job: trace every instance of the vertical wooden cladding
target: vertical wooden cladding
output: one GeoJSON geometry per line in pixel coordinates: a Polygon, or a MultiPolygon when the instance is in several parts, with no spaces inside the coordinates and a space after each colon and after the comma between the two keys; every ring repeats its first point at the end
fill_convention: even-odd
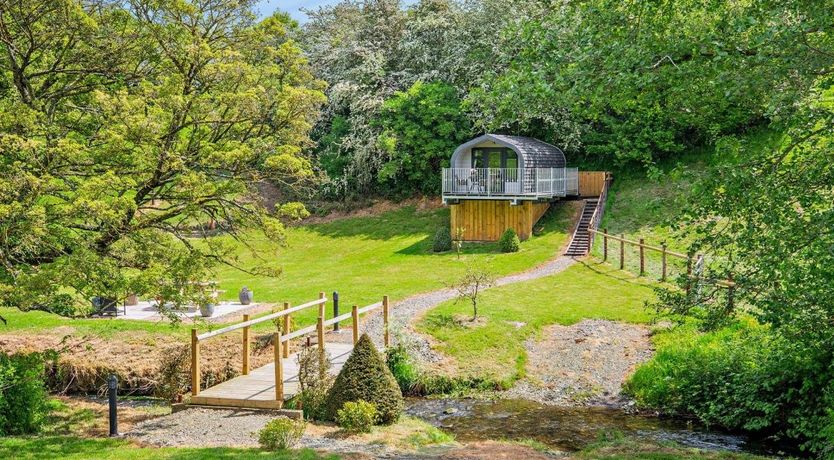
{"type": "Polygon", "coordinates": [[[454,238],[458,228],[464,228],[463,239],[467,241],[497,241],[508,228],[513,228],[522,240],[528,239],[531,235],[534,224],[539,220],[549,207],[550,203],[537,203],[529,201],[525,201],[513,207],[508,200],[465,200],[456,205],[451,205],[451,232],[454,238]]]}
{"type": "Polygon", "coordinates": [[[608,173],[604,171],[580,171],[578,176],[579,182],[579,194],[583,197],[595,197],[600,196],[608,173]]]}

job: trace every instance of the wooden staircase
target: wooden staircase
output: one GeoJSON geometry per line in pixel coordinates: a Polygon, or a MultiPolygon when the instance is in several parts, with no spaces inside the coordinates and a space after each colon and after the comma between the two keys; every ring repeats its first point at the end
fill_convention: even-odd
{"type": "Polygon", "coordinates": [[[565,253],[568,256],[577,257],[587,255],[589,246],[589,234],[588,230],[600,199],[585,199],[582,214],[569,246],[565,253]]]}

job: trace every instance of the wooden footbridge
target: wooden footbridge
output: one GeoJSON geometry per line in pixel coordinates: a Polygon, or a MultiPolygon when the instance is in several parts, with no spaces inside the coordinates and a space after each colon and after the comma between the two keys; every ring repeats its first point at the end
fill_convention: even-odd
{"type": "Polygon", "coordinates": [[[325,320],[325,305],[328,300],[323,292],[318,299],[292,308],[289,303],[284,303],[284,309],[255,319],[250,319],[249,315],[243,315],[243,321],[214,331],[198,334],[196,329],[192,329],[191,342],[191,385],[192,391],[191,404],[196,405],[267,409],[281,409],[284,403],[299,393],[297,353],[290,353],[290,342],[316,333],[320,359],[325,359],[325,353],[329,355],[333,365],[331,372],[338,372],[350,354],[359,337],[359,316],[381,308],[383,314],[385,347],[389,346],[389,296],[384,296],[382,301],[360,308],[354,304],[351,312],[325,320]],[[239,329],[243,331],[242,354],[242,372],[239,376],[201,391],[200,348],[201,342],[239,329]],[[282,320],[282,329],[273,335],[274,355],[272,363],[250,371],[250,327],[258,323],[282,320]],[[353,343],[325,342],[325,328],[350,319],[352,323],[353,343]],[[318,306],[317,324],[288,333],[291,314],[318,306]]]}

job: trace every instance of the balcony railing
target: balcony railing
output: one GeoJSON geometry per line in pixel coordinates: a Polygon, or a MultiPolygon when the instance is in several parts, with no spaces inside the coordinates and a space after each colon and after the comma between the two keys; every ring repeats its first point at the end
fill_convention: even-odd
{"type": "Polygon", "coordinates": [[[516,197],[532,199],[541,198],[561,197],[578,194],[578,170],[574,168],[526,168],[522,169],[496,168],[443,168],[442,192],[444,196],[465,197],[516,197]]]}

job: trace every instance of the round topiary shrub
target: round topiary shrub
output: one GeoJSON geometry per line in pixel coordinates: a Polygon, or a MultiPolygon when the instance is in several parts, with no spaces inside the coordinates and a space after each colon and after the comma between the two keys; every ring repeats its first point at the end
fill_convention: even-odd
{"type": "Polygon", "coordinates": [[[284,416],[279,416],[266,424],[259,432],[259,444],[263,449],[273,451],[287,449],[291,448],[296,445],[303,435],[306,428],[306,422],[303,420],[294,420],[284,416]]]}
{"type": "Polygon", "coordinates": [[[346,402],[363,400],[375,405],[379,415],[379,421],[384,424],[394,423],[402,413],[404,404],[402,394],[399,386],[393,375],[367,335],[363,334],[355,346],[352,353],[343,366],[327,396],[326,405],[326,414],[328,419],[335,420],[339,409],[342,409],[346,402]]]}
{"type": "Polygon", "coordinates": [[[433,244],[432,248],[433,252],[443,252],[451,250],[452,246],[452,238],[451,233],[448,227],[440,227],[436,232],[434,236],[433,244]]]}
{"type": "Polygon", "coordinates": [[[499,241],[501,251],[506,253],[519,251],[520,245],[520,240],[514,229],[508,228],[502,235],[499,241]]]}
{"type": "Polygon", "coordinates": [[[336,421],[339,426],[349,432],[366,433],[370,432],[378,417],[378,412],[374,404],[361,400],[354,402],[350,401],[345,403],[343,407],[337,411],[336,421]]]}

